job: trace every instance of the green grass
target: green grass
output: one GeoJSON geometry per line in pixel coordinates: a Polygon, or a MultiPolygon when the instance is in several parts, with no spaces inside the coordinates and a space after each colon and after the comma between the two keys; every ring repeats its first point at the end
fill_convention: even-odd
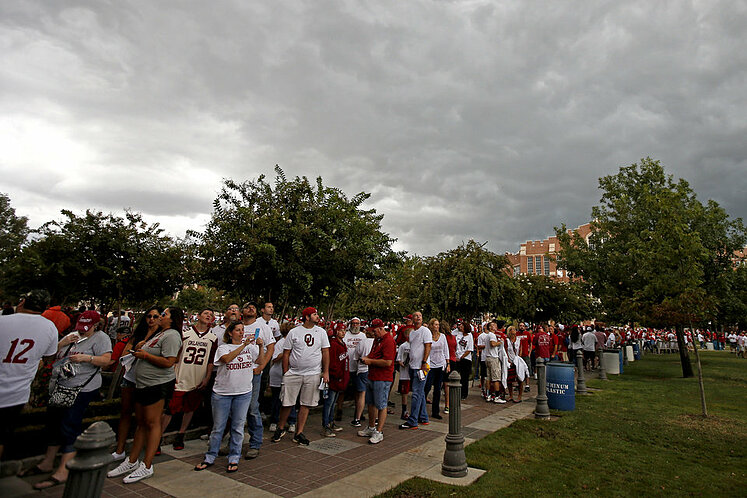
{"type": "Polygon", "coordinates": [[[469,466],[488,470],[478,481],[467,487],[451,486],[416,478],[407,481],[382,496],[566,496],[579,493],[600,496],[698,495],[703,496],[747,496],[747,473],[745,456],[747,441],[747,362],[724,352],[701,352],[709,418],[702,418],[697,378],[683,379],[678,355],[646,355],[643,361],[631,363],[622,376],[610,376],[608,383],[592,379],[587,386],[601,389],[588,396],[577,396],[575,412],[552,412],[561,417],[555,421],[521,420],[467,447],[465,451],[469,466]]]}

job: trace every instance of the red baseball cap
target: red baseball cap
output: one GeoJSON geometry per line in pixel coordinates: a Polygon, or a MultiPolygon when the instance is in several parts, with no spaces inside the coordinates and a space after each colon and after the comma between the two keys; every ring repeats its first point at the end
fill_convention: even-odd
{"type": "Polygon", "coordinates": [[[301,314],[304,319],[312,314],[313,314],[317,313],[317,310],[313,307],[308,307],[304,309],[301,314]]]}
{"type": "Polygon", "coordinates": [[[94,310],[90,310],[82,313],[78,319],[75,330],[78,331],[88,332],[90,329],[98,324],[101,318],[99,313],[94,310]]]}
{"type": "Polygon", "coordinates": [[[384,324],[382,320],[380,319],[374,319],[371,323],[369,328],[372,329],[378,328],[380,327],[384,327],[384,324]]]}

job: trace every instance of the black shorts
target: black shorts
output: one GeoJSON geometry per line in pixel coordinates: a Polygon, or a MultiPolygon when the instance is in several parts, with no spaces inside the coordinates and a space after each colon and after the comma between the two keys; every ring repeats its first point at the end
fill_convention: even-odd
{"type": "Polygon", "coordinates": [[[143,406],[149,406],[161,400],[169,401],[173,393],[175,384],[175,380],[170,381],[165,383],[147,387],[135,389],[135,397],[134,395],[135,402],[143,406]]]}
{"type": "Polygon", "coordinates": [[[480,378],[486,378],[487,376],[487,366],[486,361],[480,361],[479,364],[479,368],[480,378]]]}
{"type": "Polygon", "coordinates": [[[21,412],[25,405],[25,404],[18,405],[0,408],[0,445],[4,446],[8,443],[11,437],[19,423],[21,412]]]}

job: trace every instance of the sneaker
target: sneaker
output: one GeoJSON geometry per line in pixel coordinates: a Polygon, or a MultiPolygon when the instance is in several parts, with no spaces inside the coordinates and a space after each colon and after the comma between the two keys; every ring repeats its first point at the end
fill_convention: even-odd
{"type": "Polygon", "coordinates": [[[289,424],[288,428],[288,432],[295,433],[296,431],[296,425],[294,422],[293,424],[289,424]]]}
{"type": "Polygon", "coordinates": [[[449,412],[449,408],[448,406],[444,408],[444,413],[448,414],[449,412]]]}
{"type": "Polygon", "coordinates": [[[387,404],[388,407],[396,407],[395,402],[391,401],[388,401],[387,404]]]}
{"type": "Polygon", "coordinates": [[[406,412],[403,412],[400,418],[402,419],[400,420],[407,420],[409,417],[409,412],[405,411],[406,412]]]}
{"type": "Polygon", "coordinates": [[[184,433],[178,433],[174,442],[173,443],[173,449],[176,450],[183,450],[184,448],[184,433]]]}
{"type": "Polygon", "coordinates": [[[147,468],[143,462],[141,462],[136,470],[124,478],[123,479],[123,483],[128,484],[138,482],[138,481],[152,477],[154,474],[154,470],[152,464],[150,468],[147,468]]]}
{"type": "Polygon", "coordinates": [[[321,432],[321,435],[324,437],[336,437],[336,433],[329,427],[324,427],[321,432]]]}
{"type": "Polygon", "coordinates": [[[118,453],[116,451],[111,453],[112,457],[113,457],[114,461],[118,461],[124,459],[126,455],[126,452],[118,453]]]}
{"type": "Polygon", "coordinates": [[[506,402],[506,400],[499,397],[495,397],[494,402],[494,403],[501,404],[505,404],[506,402]]]}
{"type": "Polygon", "coordinates": [[[372,444],[377,444],[384,440],[382,439],[384,438],[383,433],[378,431],[374,431],[374,432],[369,439],[369,443],[372,444]]]}
{"type": "Polygon", "coordinates": [[[335,432],[339,432],[343,430],[344,429],[333,422],[329,425],[329,428],[335,432]]]}
{"type": "Polygon", "coordinates": [[[419,420],[419,425],[429,425],[429,421],[427,420],[419,420]]]}
{"type": "Polygon", "coordinates": [[[486,402],[492,402],[494,401],[494,397],[492,395],[488,395],[485,399],[486,402]]]}
{"type": "Polygon", "coordinates": [[[275,431],[271,439],[272,442],[279,442],[281,439],[287,432],[285,429],[278,427],[275,431]]]}
{"type": "Polygon", "coordinates": [[[297,433],[293,438],[293,442],[294,442],[300,445],[308,446],[310,442],[309,441],[303,433],[297,433]]]}
{"type": "Polygon", "coordinates": [[[376,431],[377,430],[373,427],[367,427],[357,432],[358,436],[363,437],[371,437],[376,431]]]}
{"type": "Polygon", "coordinates": [[[275,432],[277,429],[277,423],[271,423],[269,427],[269,431],[271,432],[275,432]]]}
{"type": "Polygon", "coordinates": [[[433,419],[441,420],[444,418],[439,414],[432,414],[430,418],[433,419]]]}
{"type": "Polygon", "coordinates": [[[160,444],[157,448],[155,455],[156,456],[160,456],[162,454],[162,450],[160,444]]]}
{"type": "Polygon", "coordinates": [[[360,427],[362,426],[361,421],[360,419],[353,419],[350,423],[351,426],[356,427],[360,427]]]}
{"type": "Polygon", "coordinates": [[[248,459],[246,460],[257,458],[259,455],[260,450],[257,448],[249,448],[246,453],[245,455],[245,459],[248,459]]]}
{"type": "Polygon", "coordinates": [[[531,392],[530,391],[530,386],[525,386],[524,392],[527,393],[531,392]]]}
{"type": "Polygon", "coordinates": [[[406,422],[402,424],[397,427],[401,430],[407,430],[418,429],[418,426],[414,426],[409,424],[409,423],[406,422]]]}
{"type": "Polygon", "coordinates": [[[109,471],[107,474],[108,477],[116,477],[133,472],[133,471],[139,467],[141,461],[137,460],[133,463],[130,463],[128,458],[123,461],[117,467],[109,471]]]}

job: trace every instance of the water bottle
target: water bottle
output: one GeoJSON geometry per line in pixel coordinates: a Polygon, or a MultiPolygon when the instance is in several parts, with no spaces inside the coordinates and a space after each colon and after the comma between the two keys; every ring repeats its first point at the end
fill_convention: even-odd
{"type": "Polygon", "coordinates": [[[322,394],[323,399],[328,399],[329,397],[329,392],[328,383],[325,382],[324,384],[324,388],[322,394]]]}

